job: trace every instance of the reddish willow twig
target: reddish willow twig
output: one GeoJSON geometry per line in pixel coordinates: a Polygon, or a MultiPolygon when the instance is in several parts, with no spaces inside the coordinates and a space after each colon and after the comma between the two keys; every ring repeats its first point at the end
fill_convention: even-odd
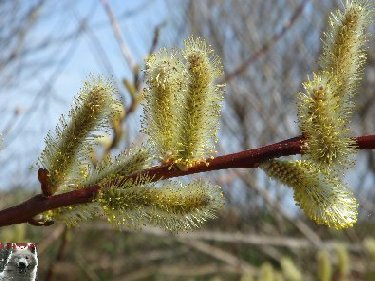
{"type": "MultiPolygon", "coordinates": [[[[299,154],[303,153],[304,138],[300,136],[289,139],[259,148],[246,150],[239,152],[216,157],[186,170],[181,170],[167,166],[158,166],[146,169],[129,176],[127,179],[131,179],[140,176],[148,176],[154,181],[187,175],[197,173],[230,168],[257,168],[259,164],[270,159],[279,157],[299,154]]],[[[87,187],[64,193],[47,197],[43,194],[39,194],[20,204],[0,211],[0,226],[3,226],[22,223],[26,223],[39,224],[32,218],[45,211],[54,209],[60,207],[92,202],[98,193],[100,187],[96,185],[87,187]]],[[[375,149],[375,135],[354,137],[358,149],[375,149]]]]}

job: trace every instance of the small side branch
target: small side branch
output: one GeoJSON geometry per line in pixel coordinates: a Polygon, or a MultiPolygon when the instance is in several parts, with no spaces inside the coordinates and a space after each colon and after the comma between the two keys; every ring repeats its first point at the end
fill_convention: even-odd
{"type": "MultiPolygon", "coordinates": [[[[155,181],[197,173],[230,168],[256,168],[263,162],[277,157],[294,155],[303,153],[303,147],[305,143],[303,136],[299,136],[256,149],[251,149],[210,159],[186,170],[180,170],[176,168],[168,166],[158,166],[150,168],[129,176],[127,179],[133,179],[139,176],[149,176],[155,181]]],[[[46,211],[61,207],[92,202],[98,194],[100,187],[95,185],[56,195],[50,196],[49,197],[42,194],[37,195],[18,205],[0,211],[0,226],[31,222],[35,216],[46,211]]],[[[357,149],[375,149],[375,135],[368,135],[354,138],[357,145],[357,149]]]]}

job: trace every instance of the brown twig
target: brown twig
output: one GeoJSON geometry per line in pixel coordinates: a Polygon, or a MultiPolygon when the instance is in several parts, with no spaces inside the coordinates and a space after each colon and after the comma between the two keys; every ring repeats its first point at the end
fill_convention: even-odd
{"type": "Polygon", "coordinates": [[[240,269],[241,272],[249,272],[253,273],[256,272],[256,268],[254,266],[229,252],[222,249],[201,241],[196,240],[182,239],[178,239],[179,242],[186,244],[196,250],[214,258],[223,262],[235,268],[240,269]]]}
{"type": "Polygon", "coordinates": [[[155,50],[157,46],[159,41],[160,31],[162,27],[167,23],[163,22],[155,26],[154,33],[152,41],[151,46],[148,53],[150,54],[154,53],[155,50]]]}
{"type": "Polygon", "coordinates": [[[64,231],[62,232],[61,241],[55,261],[50,263],[50,265],[46,275],[45,281],[49,281],[53,280],[54,275],[55,271],[55,266],[56,262],[59,262],[63,260],[67,243],[68,237],[68,230],[66,226],[64,227],[64,231]]]}
{"type": "Polygon", "coordinates": [[[44,254],[50,246],[55,244],[55,243],[60,237],[64,232],[66,228],[65,225],[59,225],[51,232],[49,232],[47,236],[42,239],[40,243],[38,243],[38,255],[40,256],[44,254]]]}
{"type": "MultiPolygon", "coordinates": [[[[344,245],[349,251],[360,252],[363,248],[360,243],[347,243],[337,240],[325,240],[318,244],[312,243],[307,239],[296,237],[291,237],[270,235],[238,232],[225,232],[205,229],[205,230],[198,231],[172,234],[157,227],[142,227],[142,233],[149,234],[159,237],[172,237],[189,241],[206,241],[218,243],[247,244],[255,245],[283,247],[290,248],[294,248],[302,250],[310,248],[317,249],[334,249],[339,245],[344,245]]],[[[81,227],[79,231],[91,231],[93,230],[108,231],[113,229],[112,225],[104,224],[92,224],[81,227]]]]}
{"type": "MultiPolygon", "coordinates": [[[[154,181],[187,175],[202,172],[231,168],[258,168],[259,164],[270,159],[279,157],[299,154],[303,153],[303,147],[305,143],[303,136],[290,139],[256,149],[251,149],[210,159],[186,170],[180,170],[176,168],[164,165],[154,167],[140,171],[125,178],[125,180],[134,179],[140,176],[148,176],[154,181]]],[[[101,188],[97,185],[87,187],[64,193],[47,197],[46,195],[39,194],[20,204],[0,211],[0,226],[3,226],[28,222],[35,216],[45,211],[61,207],[92,202],[101,188]]],[[[375,149],[375,135],[368,135],[354,138],[357,145],[357,149],[375,149]]]]}

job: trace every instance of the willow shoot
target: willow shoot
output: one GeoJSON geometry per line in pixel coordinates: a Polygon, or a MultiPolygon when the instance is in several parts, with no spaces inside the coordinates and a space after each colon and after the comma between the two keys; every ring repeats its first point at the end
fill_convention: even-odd
{"type": "Polygon", "coordinates": [[[111,81],[102,79],[101,77],[91,77],[84,85],[74,103],[73,107],[68,114],[68,118],[61,116],[60,123],[57,127],[55,133],[49,132],[45,140],[46,146],[42,152],[39,161],[42,167],[48,171],[47,183],[51,191],[51,195],[57,191],[79,185],[80,181],[77,174],[82,164],[87,161],[87,156],[90,152],[98,137],[94,132],[109,130],[112,116],[116,114],[115,105],[119,102],[116,98],[116,91],[111,81]]]}
{"type": "Polygon", "coordinates": [[[306,215],[319,224],[324,224],[339,229],[350,227],[357,221],[357,212],[358,205],[354,196],[342,182],[340,178],[344,170],[354,165],[353,157],[355,150],[355,143],[350,136],[349,124],[354,104],[352,100],[356,91],[361,72],[365,59],[364,44],[366,40],[365,30],[370,23],[374,12],[374,6],[370,2],[362,0],[347,0],[344,12],[337,11],[330,16],[330,27],[323,39],[323,53],[320,59],[320,71],[313,74],[312,78],[303,84],[305,91],[298,94],[298,116],[300,129],[306,140],[304,146],[305,160],[299,161],[285,161],[273,160],[260,165],[268,175],[293,188],[295,201],[304,211],[306,215]]]}
{"type": "Polygon", "coordinates": [[[354,143],[349,139],[350,131],[348,127],[354,104],[353,98],[356,91],[365,59],[364,44],[366,40],[365,30],[371,22],[371,17],[374,13],[374,5],[364,0],[347,0],[344,11],[337,11],[331,15],[329,29],[323,38],[323,53],[320,59],[320,71],[308,82],[304,83],[305,93],[300,93],[298,101],[298,114],[301,132],[307,137],[306,156],[325,168],[339,168],[351,167],[351,157],[354,153],[354,143]]]}
{"type": "Polygon", "coordinates": [[[217,81],[222,75],[222,65],[219,57],[215,55],[209,45],[202,39],[190,38],[185,41],[185,49],[177,51],[164,49],[146,59],[146,81],[148,86],[145,90],[145,102],[143,124],[143,131],[148,134],[155,147],[156,152],[164,163],[172,163],[183,170],[200,162],[205,162],[207,158],[213,154],[217,140],[217,135],[223,97],[222,85],[218,85],[217,81]]]}
{"type": "Polygon", "coordinates": [[[178,183],[169,181],[165,183],[158,189],[154,183],[150,183],[147,179],[132,181],[111,181],[105,184],[98,197],[97,201],[100,203],[109,222],[121,228],[138,228],[143,225],[156,225],[172,231],[185,230],[198,227],[204,223],[207,219],[215,218],[215,212],[223,206],[224,200],[220,187],[200,180],[191,183],[184,186],[178,183]]]}
{"type": "Polygon", "coordinates": [[[120,228],[138,228],[147,224],[156,225],[172,231],[184,230],[199,226],[208,219],[215,217],[215,212],[224,205],[224,200],[220,187],[200,180],[184,185],[169,181],[156,185],[147,177],[137,177],[128,181],[127,177],[151,166],[152,161],[159,160],[165,164],[173,164],[183,168],[197,162],[206,160],[206,156],[213,149],[219,121],[221,95],[219,89],[214,83],[220,72],[219,61],[212,58],[210,49],[203,40],[190,39],[186,44],[186,51],[180,52],[163,49],[146,60],[146,74],[145,105],[142,125],[144,132],[150,136],[150,145],[139,148],[132,148],[120,154],[114,159],[109,155],[94,166],[84,158],[93,148],[96,133],[112,120],[112,108],[119,108],[113,94],[113,88],[110,83],[103,83],[101,78],[92,83],[86,83],[73,110],[69,113],[70,123],[63,117],[54,139],[49,135],[46,142],[46,147],[41,156],[42,169],[38,172],[42,185],[53,186],[53,193],[62,185],[65,190],[95,186],[100,186],[100,191],[93,203],[58,208],[44,213],[43,217],[45,221],[59,220],[73,226],[96,217],[105,217],[107,221],[120,228]],[[212,147],[208,149],[209,142],[212,147]],[[185,64],[183,52],[186,58],[185,64]]]}
{"type": "MultiPolygon", "coordinates": [[[[288,145],[287,141],[274,144],[274,155],[270,157],[269,148],[255,149],[249,158],[251,163],[244,163],[241,152],[212,160],[215,150],[224,90],[218,83],[223,74],[223,67],[220,59],[203,39],[190,37],[182,50],[163,49],[147,58],[145,64],[144,110],[142,120],[142,131],[148,135],[147,143],[138,147],[131,147],[114,158],[108,156],[98,163],[91,163],[88,156],[94,148],[102,131],[109,129],[116,119],[116,114],[124,113],[122,104],[118,100],[112,83],[101,78],[95,78],[85,84],[67,117],[62,117],[55,133],[48,133],[45,147],[39,159],[40,167],[38,174],[44,197],[36,197],[34,202],[45,202],[51,196],[58,204],[50,209],[43,206],[41,221],[59,220],[71,225],[76,225],[83,221],[99,217],[104,219],[118,228],[139,228],[145,225],[155,225],[173,231],[185,230],[201,226],[206,220],[211,219],[224,204],[224,198],[220,187],[203,180],[198,180],[183,185],[177,181],[164,180],[175,176],[191,174],[216,163],[216,169],[232,167],[261,167],[266,174],[293,189],[295,201],[309,218],[317,223],[340,229],[351,227],[356,223],[358,214],[357,200],[341,179],[344,170],[352,165],[355,146],[349,127],[353,106],[353,101],[365,59],[364,45],[366,41],[366,30],[374,13],[374,4],[364,0],[347,0],[344,11],[332,13],[329,30],[323,37],[323,53],[320,59],[320,70],[304,83],[304,92],[298,94],[298,112],[299,126],[303,135],[300,139],[302,147],[298,143],[292,154],[287,147],[283,155],[279,150],[288,145]],[[78,190],[75,203],[70,205],[66,203],[66,197],[52,194],[78,190]],[[294,161],[276,160],[271,158],[304,152],[302,160],[294,161]],[[152,167],[155,162],[160,165],[152,167]]],[[[282,265],[283,272],[289,272],[288,279],[301,280],[300,272],[285,259],[282,265]]],[[[5,210],[12,213],[15,209],[5,210]]]]}

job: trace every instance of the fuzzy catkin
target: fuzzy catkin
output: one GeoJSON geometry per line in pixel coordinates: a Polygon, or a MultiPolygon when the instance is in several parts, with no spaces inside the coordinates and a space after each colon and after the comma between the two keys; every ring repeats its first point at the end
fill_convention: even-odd
{"type": "Polygon", "coordinates": [[[336,248],[336,252],[338,260],[338,266],[339,280],[345,281],[348,280],[351,269],[350,267],[351,267],[350,259],[348,251],[344,245],[338,245],[336,248]]]}
{"type": "Polygon", "coordinates": [[[156,153],[163,162],[168,162],[172,161],[176,158],[178,146],[178,136],[180,129],[181,120],[179,103],[181,102],[186,86],[185,78],[186,74],[185,70],[178,53],[163,49],[158,52],[150,56],[146,61],[146,80],[147,86],[144,92],[145,99],[144,114],[142,122],[142,130],[151,137],[156,153]]]}
{"type": "Polygon", "coordinates": [[[94,77],[84,83],[84,85],[74,103],[73,107],[70,111],[67,118],[63,116],[60,119],[60,124],[57,126],[55,134],[49,132],[45,140],[46,146],[42,152],[39,161],[43,167],[49,171],[48,183],[54,193],[61,187],[71,185],[78,185],[75,176],[90,152],[97,137],[94,133],[96,131],[109,129],[109,123],[111,118],[117,113],[114,108],[114,104],[119,103],[115,95],[116,91],[111,81],[102,79],[101,77],[94,77]]]}
{"type": "Polygon", "coordinates": [[[260,272],[259,280],[266,281],[273,281],[274,279],[274,270],[272,266],[269,262],[265,262],[261,265],[260,272]]]}
{"type": "Polygon", "coordinates": [[[111,155],[104,159],[91,171],[90,170],[90,175],[85,183],[86,186],[90,185],[97,184],[104,180],[117,177],[123,177],[128,176],[138,171],[146,168],[150,166],[151,160],[152,158],[149,150],[144,147],[134,148],[123,152],[116,156],[113,160],[111,155]]]}
{"type": "Polygon", "coordinates": [[[365,31],[367,27],[371,22],[371,18],[374,14],[374,6],[371,1],[363,0],[346,0],[345,9],[343,12],[338,11],[331,14],[330,21],[330,29],[324,34],[323,43],[323,53],[320,59],[320,67],[325,71],[332,73],[336,78],[335,91],[335,95],[339,97],[343,106],[348,101],[356,90],[360,74],[361,74],[366,57],[364,47],[366,40],[365,31]]]}
{"type": "MultiPolygon", "coordinates": [[[[129,175],[148,166],[150,159],[149,151],[142,147],[140,148],[126,151],[117,156],[114,160],[109,156],[103,160],[93,169],[88,169],[87,174],[82,181],[82,186],[101,185],[103,181],[109,181],[129,175]]],[[[82,222],[91,220],[95,218],[104,216],[101,206],[97,201],[85,204],[81,204],[73,206],[63,207],[47,211],[43,215],[43,219],[46,221],[57,220],[63,222],[69,226],[75,226],[82,222]]]]}
{"type": "Polygon", "coordinates": [[[259,165],[268,175],[276,179],[282,183],[291,187],[294,192],[294,199],[307,216],[319,224],[324,224],[337,229],[341,229],[353,226],[357,220],[358,204],[352,192],[350,191],[335,177],[326,173],[319,171],[314,164],[308,161],[290,161],[272,160],[259,165]]]}
{"type": "Polygon", "coordinates": [[[372,237],[367,237],[363,242],[363,246],[369,254],[372,261],[373,262],[375,262],[375,239],[372,237]]]}
{"type": "Polygon", "coordinates": [[[185,41],[185,49],[177,51],[171,51],[164,49],[148,58],[146,62],[146,82],[144,115],[142,123],[142,131],[149,135],[155,149],[156,154],[163,163],[174,164],[181,169],[186,169],[212,156],[215,151],[215,145],[217,141],[217,135],[223,97],[223,85],[218,85],[217,81],[223,74],[221,61],[213,52],[211,48],[203,39],[191,37],[185,41]]]}
{"type": "Polygon", "coordinates": [[[331,281],[332,277],[332,265],[330,256],[327,250],[320,250],[317,255],[317,260],[318,270],[317,268],[318,281],[331,281]]]}
{"type": "Polygon", "coordinates": [[[176,162],[180,168],[185,168],[193,166],[194,164],[202,161],[211,156],[215,149],[215,144],[217,141],[217,134],[221,109],[221,105],[223,98],[223,94],[222,85],[217,85],[217,80],[223,74],[221,61],[213,52],[210,46],[204,40],[200,39],[189,38],[185,42],[185,47],[183,54],[186,62],[186,66],[188,74],[187,89],[181,115],[181,129],[179,135],[179,158],[176,162]]]}
{"type": "Polygon", "coordinates": [[[320,59],[320,71],[310,80],[304,83],[305,92],[298,95],[298,115],[300,128],[306,139],[306,146],[305,153],[308,159],[313,161],[323,169],[339,170],[351,167],[355,143],[350,137],[349,125],[354,105],[352,99],[357,87],[366,57],[364,47],[366,41],[365,30],[371,21],[371,17],[374,13],[374,5],[365,0],[347,0],[344,11],[333,13],[330,18],[330,27],[323,37],[323,53],[320,59]]]}
{"type": "Polygon", "coordinates": [[[204,223],[207,219],[215,217],[215,212],[224,205],[223,195],[219,186],[214,185],[199,180],[183,186],[177,186],[177,184],[169,181],[159,188],[145,180],[137,180],[135,181],[110,181],[101,191],[97,200],[101,205],[106,216],[109,222],[121,228],[138,228],[146,224],[156,225],[172,231],[184,230],[197,227],[204,223]]]}
{"type": "Polygon", "coordinates": [[[313,79],[304,83],[305,93],[301,93],[298,97],[298,116],[301,130],[306,137],[306,147],[304,150],[307,158],[313,161],[322,168],[329,169],[337,168],[337,169],[350,167],[353,163],[351,155],[355,153],[355,143],[350,137],[350,131],[348,127],[348,117],[342,114],[338,109],[340,105],[339,97],[335,95],[333,88],[335,79],[327,73],[313,76],[313,79]]]}
{"type": "Polygon", "coordinates": [[[75,227],[80,223],[92,220],[104,215],[100,206],[97,202],[90,202],[92,203],[81,204],[72,206],[62,207],[44,212],[43,215],[43,221],[57,221],[65,223],[69,227],[75,227]]]}

